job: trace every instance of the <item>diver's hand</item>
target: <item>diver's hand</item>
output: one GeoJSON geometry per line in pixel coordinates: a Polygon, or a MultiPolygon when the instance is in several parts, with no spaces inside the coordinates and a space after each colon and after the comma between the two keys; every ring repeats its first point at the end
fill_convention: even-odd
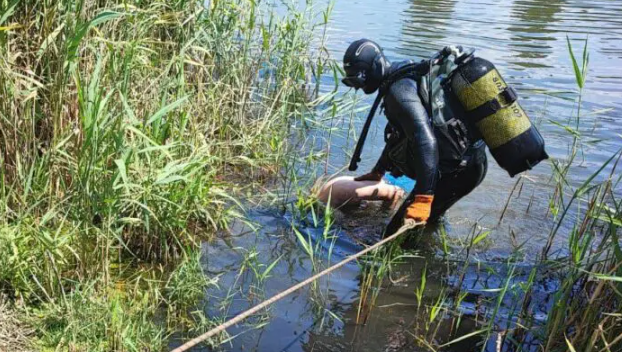
{"type": "Polygon", "coordinates": [[[433,202],[434,196],[432,195],[416,195],[413,203],[406,209],[405,219],[411,219],[417,222],[425,222],[429,219],[431,212],[431,207],[433,202]]]}
{"type": "Polygon", "coordinates": [[[426,224],[427,219],[429,216],[429,212],[426,219],[426,220],[416,219],[408,215],[408,212],[411,207],[413,207],[413,202],[406,210],[406,215],[401,215],[400,211],[392,217],[385,229],[383,235],[383,239],[395,233],[405,226],[412,228],[426,224]]]}
{"type": "Polygon", "coordinates": [[[372,170],[372,171],[368,173],[354,178],[354,181],[380,181],[384,175],[383,173],[376,171],[372,170]]]}

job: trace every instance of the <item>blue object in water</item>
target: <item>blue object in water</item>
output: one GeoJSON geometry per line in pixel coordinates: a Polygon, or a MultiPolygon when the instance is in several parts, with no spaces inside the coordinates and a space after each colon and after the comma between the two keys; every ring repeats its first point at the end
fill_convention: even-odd
{"type": "Polygon", "coordinates": [[[399,187],[403,189],[407,192],[411,192],[412,191],[414,187],[416,182],[413,180],[405,176],[402,176],[397,178],[393,176],[389,173],[385,174],[384,178],[387,182],[388,183],[399,187]]]}

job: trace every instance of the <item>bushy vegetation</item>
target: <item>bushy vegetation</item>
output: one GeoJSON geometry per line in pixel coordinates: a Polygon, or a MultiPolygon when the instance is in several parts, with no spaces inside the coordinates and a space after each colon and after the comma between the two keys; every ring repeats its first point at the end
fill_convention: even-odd
{"type": "MultiPolygon", "coordinates": [[[[244,217],[240,199],[254,196],[256,186],[281,174],[283,193],[298,194],[294,218],[302,217],[316,205],[299,186],[298,174],[317,171],[321,155],[316,144],[296,148],[310,152],[301,166],[290,161],[292,125],[307,124],[310,90],[318,91],[319,79],[309,86],[309,77],[322,75],[330,62],[314,55],[311,46],[318,34],[312,29],[318,18],[290,7],[281,17],[257,0],[167,1],[115,0],[0,0],[0,339],[11,340],[13,350],[140,351],[165,349],[172,331],[193,335],[214,325],[203,312],[206,288],[219,282],[203,273],[197,247],[218,231],[227,229],[232,219],[244,217]]],[[[577,109],[564,127],[572,140],[569,157],[552,162],[551,233],[538,260],[529,273],[522,272],[516,255],[505,262],[500,286],[486,287],[487,293],[480,298],[484,313],[476,319],[476,329],[466,335],[438,338],[439,325],[449,323],[455,332],[465,317],[461,306],[468,293],[460,279],[471,265],[470,249],[486,239],[489,233],[474,231],[453,274],[458,282],[449,282],[432,301],[426,301],[426,268],[412,298],[423,318],[412,333],[423,348],[436,351],[473,337],[513,351],[616,351],[622,344],[620,220],[618,153],[583,183],[573,183],[568,176],[581,146],[581,94],[586,81],[588,56],[585,50],[582,61],[573,59],[578,84],[577,109]],[[550,279],[559,287],[543,321],[534,318],[537,284],[550,279]],[[565,257],[550,255],[551,245],[562,227],[572,229],[565,257]],[[511,316],[499,314],[509,296],[514,303],[511,316]]],[[[378,265],[365,265],[358,314],[363,320],[382,286],[378,280],[387,274],[401,249],[396,247],[373,258],[378,265]]],[[[330,120],[329,144],[336,114],[350,113],[352,104],[332,92],[316,100],[330,120]]],[[[261,284],[268,278],[273,265],[257,265],[252,248],[243,266],[251,268],[261,284]]],[[[319,247],[294,230],[316,269],[319,247]]],[[[326,210],[324,240],[331,240],[332,211],[326,210]]]]}
{"type": "Polygon", "coordinates": [[[289,127],[297,121],[306,108],[305,82],[311,73],[309,14],[292,10],[280,18],[253,0],[173,1],[110,0],[0,0],[0,291],[35,329],[36,349],[49,347],[67,350],[159,350],[172,328],[182,322],[207,320],[187,311],[201,301],[204,287],[214,282],[205,279],[194,253],[200,242],[209,238],[242,212],[235,195],[277,173],[282,158],[288,151],[289,127]],[[166,318],[154,318],[168,307],[166,318]]]}

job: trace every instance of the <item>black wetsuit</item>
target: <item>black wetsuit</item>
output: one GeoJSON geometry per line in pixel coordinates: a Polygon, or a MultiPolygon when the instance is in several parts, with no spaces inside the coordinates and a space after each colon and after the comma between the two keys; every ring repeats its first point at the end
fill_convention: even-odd
{"type": "Polygon", "coordinates": [[[422,101],[420,94],[424,95],[418,88],[417,82],[409,78],[403,78],[392,84],[384,97],[385,114],[388,120],[385,136],[386,145],[374,170],[381,172],[390,172],[395,176],[405,175],[416,180],[416,186],[404,202],[387,228],[385,234],[390,234],[400,227],[407,208],[414,201],[415,195],[425,194],[434,196],[429,222],[434,221],[461,198],[468,194],[484,179],[487,169],[487,162],[484,142],[472,136],[462,122],[445,112],[444,123],[438,123],[429,118],[429,113],[422,101]]]}

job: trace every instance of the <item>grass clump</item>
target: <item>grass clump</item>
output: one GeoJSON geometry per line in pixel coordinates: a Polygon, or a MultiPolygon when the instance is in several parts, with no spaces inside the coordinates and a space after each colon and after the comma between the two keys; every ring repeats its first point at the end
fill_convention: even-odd
{"type": "Polygon", "coordinates": [[[571,180],[569,173],[575,162],[576,155],[582,146],[580,127],[582,96],[585,87],[589,58],[586,40],[581,61],[575,58],[569,39],[568,46],[576,78],[578,93],[576,113],[566,128],[574,131],[567,160],[553,160],[553,178],[555,182],[555,190],[550,207],[555,220],[538,262],[541,272],[534,268],[527,282],[521,287],[522,299],[517,314],[519,324],[503,337],[503,343],[513,349],[527,349],[537,345],[544,351],[570,350],[583,351],[618,351],[622,345],[622,322],[619,307],[622,297],[620,282],[622,278],[622,254],[619,236],[622,212],[622,201],[616,191],[619,187],[620,177],[616,175],[621,151],[615,153],[586,179],[578,183],[571,180]],[[553,296],[543,324],[534,321],[533,287],[537,280],[546,280],[551,274],[556,275],[557,290],[553,296]],[[562,225],[569,225],[568,245],[562,256],[553,257],[549,251],[562,225]]]}
{"type": "Polygon", "coordinates": [[[289,147],[290,128],[305,111],[307,94],[304,85],[311,64],[308,13],[291,10],[281,18],[267,11],[264,5],[252,0],[188,1],[0,0],[0,253],[0,291],[16,302],[22,302],[20,311],[32,319],[42,348],[51,347],[72,350],[160,350],[169,331],[166,322],[173,323],[202,299],[200,290],[212,281],[204,277],[195,253],[199,244],[242,214],[234,195],[274,175],[289,147]],[[155,318],[165,305],[172,320],[155,318]]]}
{"type": "Polygon", "coordinates": [[[33,324],[37,327],[40,338],[40,344],[44,346],[64,346],[67,350],[112,351],[120,351],[161,350],[166,331],[154,321],[153,315],[157,310],[157,297],[152,297],[150,293],[139,290],[131,293],[110,291],[105,294],[97,291],[93,285],[89,287],[80,287],[67,296],[64,304],[46,303],[32,313],[33,324]]]}

